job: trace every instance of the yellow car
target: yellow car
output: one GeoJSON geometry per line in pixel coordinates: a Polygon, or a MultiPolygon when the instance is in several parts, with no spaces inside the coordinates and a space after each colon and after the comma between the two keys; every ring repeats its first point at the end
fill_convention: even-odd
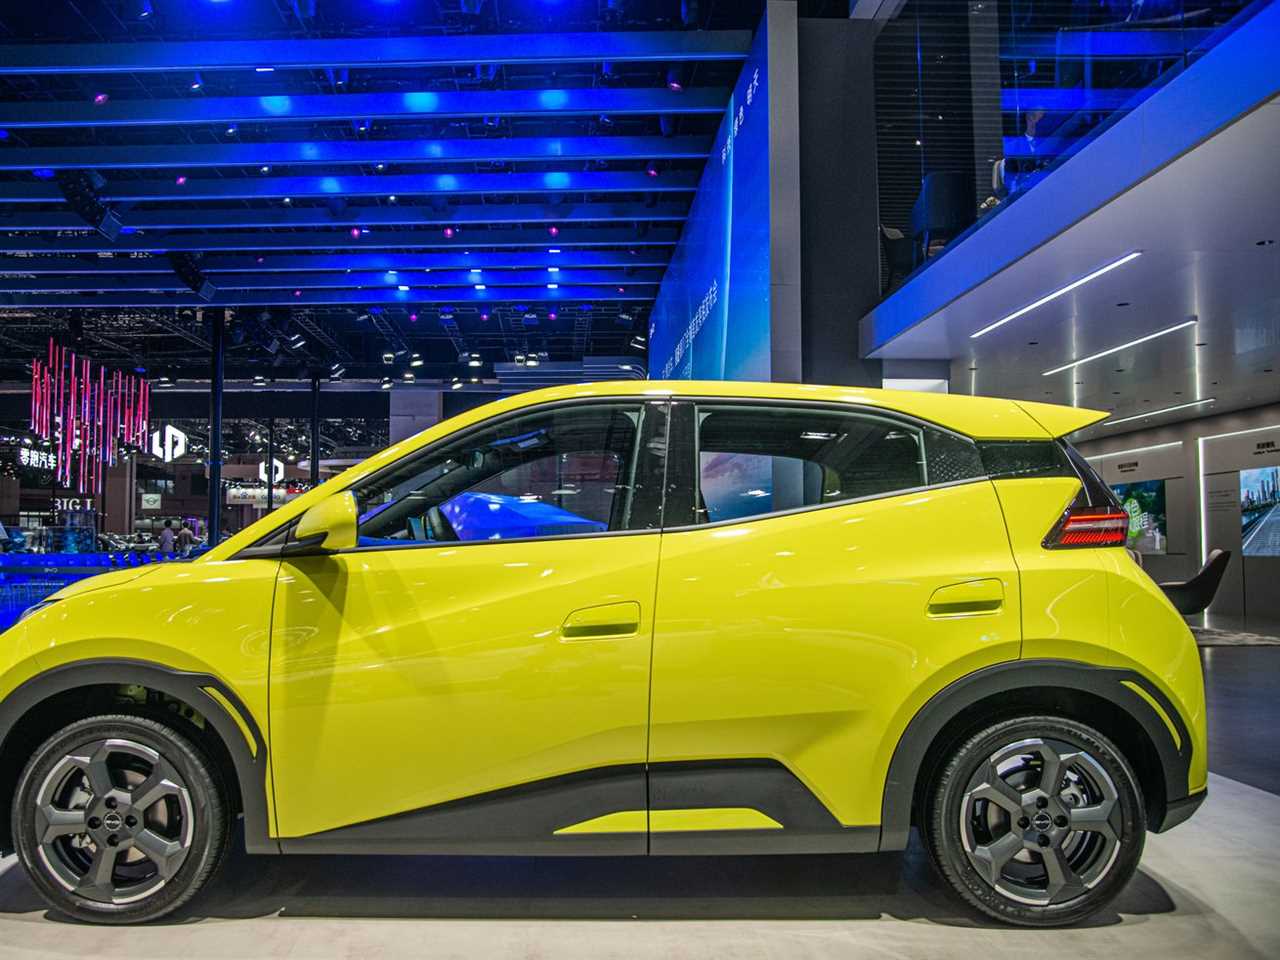
{"type": "Polygon", "coordinates": [[[0,644],[0,796],[8,814],[0,846],[17,852],[40,894],[65,915],[107,923],[163,916],[192,897],[223,860],[237,815],[250,853],[641,855],[865,852],[902,849],[916,825],[943,878],[973,906],[1009,923],[1069,924],[1103,906],[1133,876],[1146,835],[1183,822],[1204,799],[1207,779],[1204,688],[1194,639],[1174,608],[1123,549],[1128,517],[1064,437],[1104,413],[1000,399],[783,384],[652,382],[563,387],[499,400],[404,440],[274,512],[192,563],[135,568],[76,583],[28,611],[0,644]]]}

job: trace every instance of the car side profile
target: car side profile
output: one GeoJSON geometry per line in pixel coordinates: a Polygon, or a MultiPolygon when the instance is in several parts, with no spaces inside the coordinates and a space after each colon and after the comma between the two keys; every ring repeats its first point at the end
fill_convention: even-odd
{"type": "Polygon", "coordinates": [[[1029,402],[853,388],[758,383],[644,382],[562,387],[500,399],[400,442],[271,513],[194,562],[129,569],[76,583],[28,611],[0,645],[0,849],[16,852],[38,891],[61,913],[101,923],[159,918],[191,899],[223,860],[238,816],[250,853],[568,855],[853,853],[904,849],[914,825],[945,881],[973,907],[1006,922],[1044,926],[1072,923],[1104,906],[1134,875],[1147,831],[1165,831],[1189,817],[1204,799],[1207,780],[1204,688],[1194,638],[1167,599],[1123,549],[1128,516],[1064,436],[1106,414],[1029,402]]]}

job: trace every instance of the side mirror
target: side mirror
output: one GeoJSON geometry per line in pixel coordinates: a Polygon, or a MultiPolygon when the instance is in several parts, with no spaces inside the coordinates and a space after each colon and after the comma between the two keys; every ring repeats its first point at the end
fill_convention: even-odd
{"type": "Polygon", "coordinates": [[[310,555],[327,554],[357,547],[358,510],[354,495],[345,491],[326,498],[310,508],[302,515],[295,530],[294,541],[285,548],[285,555],[310,555]]]}

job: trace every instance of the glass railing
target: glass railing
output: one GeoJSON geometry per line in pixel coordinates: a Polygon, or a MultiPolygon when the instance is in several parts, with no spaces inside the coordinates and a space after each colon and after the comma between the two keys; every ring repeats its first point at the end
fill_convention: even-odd
{"type": "Polygon", "coordinates": [[[979,222],[1016,200],[1212,47],[1266,0],[959,0],[908,0],[897,18],[886,25],[875,45],[881,206],[882,278],[887,292],[979,222]]]}

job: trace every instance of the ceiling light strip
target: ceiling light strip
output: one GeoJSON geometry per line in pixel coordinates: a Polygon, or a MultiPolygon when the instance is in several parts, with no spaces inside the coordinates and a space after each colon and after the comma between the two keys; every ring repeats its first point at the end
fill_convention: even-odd
{"type": "Polygon", "coordinates": [[[1132,455],[1162,449],[1182,446],[1182,441],[1171,442],[1142,447],[1116,451],[1100,454],[1090,456],[1086,456],[1086,460],[1091,461],[1100,460],[1120,456],[1132,455]]]}
{"type": "Polygon", "coordinates": [[[1068,363],[1043,372],[1041,376],[1048,376],[1078,367],[1082,365],[1111,355],[1132,347],[1136,346],[1196,324],[1198,320],[1194,318],[1178,324],[1080,359],[1068,363]]]}
{"type": "Polygon", "coordinates": [[[1142,251],[1133,251],[1118,259],[1110,262],[1087,275],[1076,280],[1025,306],[970,335],[970,339],[976,339],[992,331],[1009,322],[1022,316],[1095,279],[1141,256],[1142,251]]]}
{"type": "Polygon", "coordinates": [[[1112,426],[1136,420],[1145,419],[1180,410],[1215,402],[1217,398],[1207,398],[1176,405],[1144,413],[1113,420],[1104,421],[1100,426],[1112,426]]]}

